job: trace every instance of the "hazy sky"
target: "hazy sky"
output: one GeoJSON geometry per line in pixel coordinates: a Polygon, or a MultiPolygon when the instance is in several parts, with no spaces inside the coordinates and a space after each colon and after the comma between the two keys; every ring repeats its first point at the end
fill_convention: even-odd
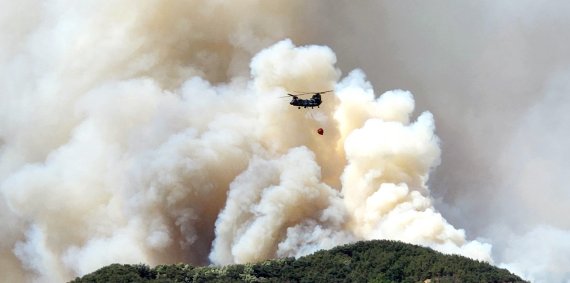
{"type": "MultiPolygon", "coordinates": [[[[408,89],[414,93],[419,109],[432,111],[436,119],[437,133],[442,141],[442,162],[430,179],[430,188],[448,220],[466,229],[469,236],[490,238],[499,259],[510,260],[513,256],[529,253],[549,262],[552,268],[533,279],[548,282],[570,281],[570,252],[566,243],[570,238],[570,192],[566,180],[570,164],[570,150],[565,146],[570,140],[570,101],[567,94],[570,89],[570,55],[567,51],[570,35],[568,14],[570,6],[559,1],[522,1],[512,2],[482,1],[361,1],[357,4],[347,1],[337,1],[334,5],[324,2],[313,3],[307,13],[311,14],[305,22],[310,31],[302,40],[330,45],[337,53],[340,67],[345,71],[355,68],[363,69],[378,92],[396,88],[408,89]]],[[[526,265],[520,268],[530,274],[540,268],[529,258],[526,265]]]]}
{"type": "Polygon", "coordinates": [[[1,0],[0,25],[0,204],[0,271],[8,280],[47,282],[68,280],[114,262],[160,264],[178,262],[225,264],[304,254],[361,239],[397,239],[492,262],[535,282],[570,282],[570,192],[566,180],[569,165],[570,56],[568,52],[570,3],[520,0],[515,3],[439,1],[159,1],[12,1],[1,0]],[[309,111],[292,108],[283,97],[287,90],[335,89],[335,95],[324,96],[322,108],[309,111]],[[325,129],[324,137],[315,133],[320,126],[325,129]]]}

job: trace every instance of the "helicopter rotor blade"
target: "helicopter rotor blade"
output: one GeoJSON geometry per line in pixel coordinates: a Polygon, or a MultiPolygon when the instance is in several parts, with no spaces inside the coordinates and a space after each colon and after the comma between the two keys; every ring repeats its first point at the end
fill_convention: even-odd
{"type": "Polygon", "coordinates": [[[328,90],[324,91],[310,92],[309,92],[293,91],[299,93],[298,95],[316,94],[322,94],[330,92],[332,92],[335,90],[328,90]]]}
{"type": "Polygon", "coordinates": [[[335,91],[333,90],[329,90],[325,91],[315,92],[315,94],[323,94],[335,91]]]}
{"type": "Polygon", "coordinates": [[[282,96],[279,98],[296,97],[312,94],[314,95],[317,94],[323,94],[335,91],[333,90],[325,90],[327,91],[310,92],[292,91],[293,92],[298,93],[296,94],[287,93],[286,92],[287,96],[282,96]]]}
{"type": "Polygon", "coordinates": [[[303,95],[314,94],[314,92],[308,92],[296,91],[292,91],[298,93],[297,95],[303,95]]]}
{"type": "Polygon", "coordinates": [[[294,95],[289,93],[286,94],[289,96],[281,96],[280,98],[295,97],[299,96],[298,95],[294,95]]]}
{"type": "Polygon", "coordinates": [[[310,94],[314,94],[310,92],[306,92],[306,93],[294,91],[295,92],[299,93],[292,96],[302,96],[310,94]]]}

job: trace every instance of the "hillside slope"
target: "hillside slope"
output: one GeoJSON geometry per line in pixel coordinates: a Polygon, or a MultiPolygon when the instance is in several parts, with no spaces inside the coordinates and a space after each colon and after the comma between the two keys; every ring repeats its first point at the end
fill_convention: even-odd
{"type": "Polygon", "coordinates": [[[433,282],[525,282],[506,270],[460,256],[442,254],[431,249],[394,241],[376,240],[359,242],[312,254],[298,259],[290,258],[271,260],[254,264],[234,265],[219,267],[194,267],[186,264],[168,265],[160,265],[152,269],[144,264],[132,265],[113,264],[71,281],[76,283],[83,282],[401,282],[424,282],[429,279],[433,282]]]}

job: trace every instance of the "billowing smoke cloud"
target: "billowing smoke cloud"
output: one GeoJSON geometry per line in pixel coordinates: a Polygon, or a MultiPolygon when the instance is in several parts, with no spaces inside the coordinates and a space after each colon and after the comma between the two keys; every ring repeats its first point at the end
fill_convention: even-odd
{"type": "Polygon", "coordinates": [[[451,225],[435,208],[427,185],[429,174],[439,163],[441,152],[432,114],[425,112],[414,118],[415,103],[410,92],[398,90],[376,94],[362,71],[354,71],[342,78],[333,50],[322,46],[297,47],[289,40],[279,41],[296,30],[290,16],[298,14],[298,4],[291,1],[275,2],[245,1],[201,3],[196,1],[96,2],[24,1],[2,13],[1,77],[0,140],[0,237],[0,271],[8,281],[62,281],[114,262],[159,264],[183,261],[198,264],[223,264],[248,262],[283,256],[297,256],[361,239],[398,239],[490,261],[490,244],[467,240],[464,231],[451,225]],[[279,97],[289,90],[331,90],[320,109],[298,110],[279,97]],[[325,136],[316,135],[316,128],[325,128],[325,136]]]}
{"type": "Polygon", "coordinates": [[[569,33],[568,3],[557,2],[518,1],[509,3],[494,1],[461,2],[453,1],[360,1],[357,5],[349,1],[340,1],[335,5],[322,1],[312,1],[307,13],[320,16],[308,18],[307,25],[315,27],[314,32],[305,34],[304,41],[326,44],[336,51],[341,69],[362,68],[377,89],[405,88],[414,91],[418,109],[429,109],[434,115],[442,142],[442,163],[432,175],[429,182],[436,206],[453,225],[465,228],[468,235],[486,238],[492,244],[495,262],[500,263],[533,282],[570,282],[568,241],[570,228],[567,177],[569,165],[568,105],[569,33]]]}

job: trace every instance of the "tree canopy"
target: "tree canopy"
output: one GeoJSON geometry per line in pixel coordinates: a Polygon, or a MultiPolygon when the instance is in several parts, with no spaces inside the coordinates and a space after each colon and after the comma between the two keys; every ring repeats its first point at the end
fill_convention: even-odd
{"type": "Polygon", "coordinates": [[[80,278],[76,278],[72,283],[89,282],[427,282],[477,282],[525,282],[505,269],[498,268],[486,263],[472,260],[458,255],[445,255],[431,249],[395,241],[375,240],[355,243],[317,252],[297,259],[285,258],[240,265],[196,267],[187,264],[161,265],[151,268],[144,264],[129,265],[123,264],[112,264],[80,278]]]}

